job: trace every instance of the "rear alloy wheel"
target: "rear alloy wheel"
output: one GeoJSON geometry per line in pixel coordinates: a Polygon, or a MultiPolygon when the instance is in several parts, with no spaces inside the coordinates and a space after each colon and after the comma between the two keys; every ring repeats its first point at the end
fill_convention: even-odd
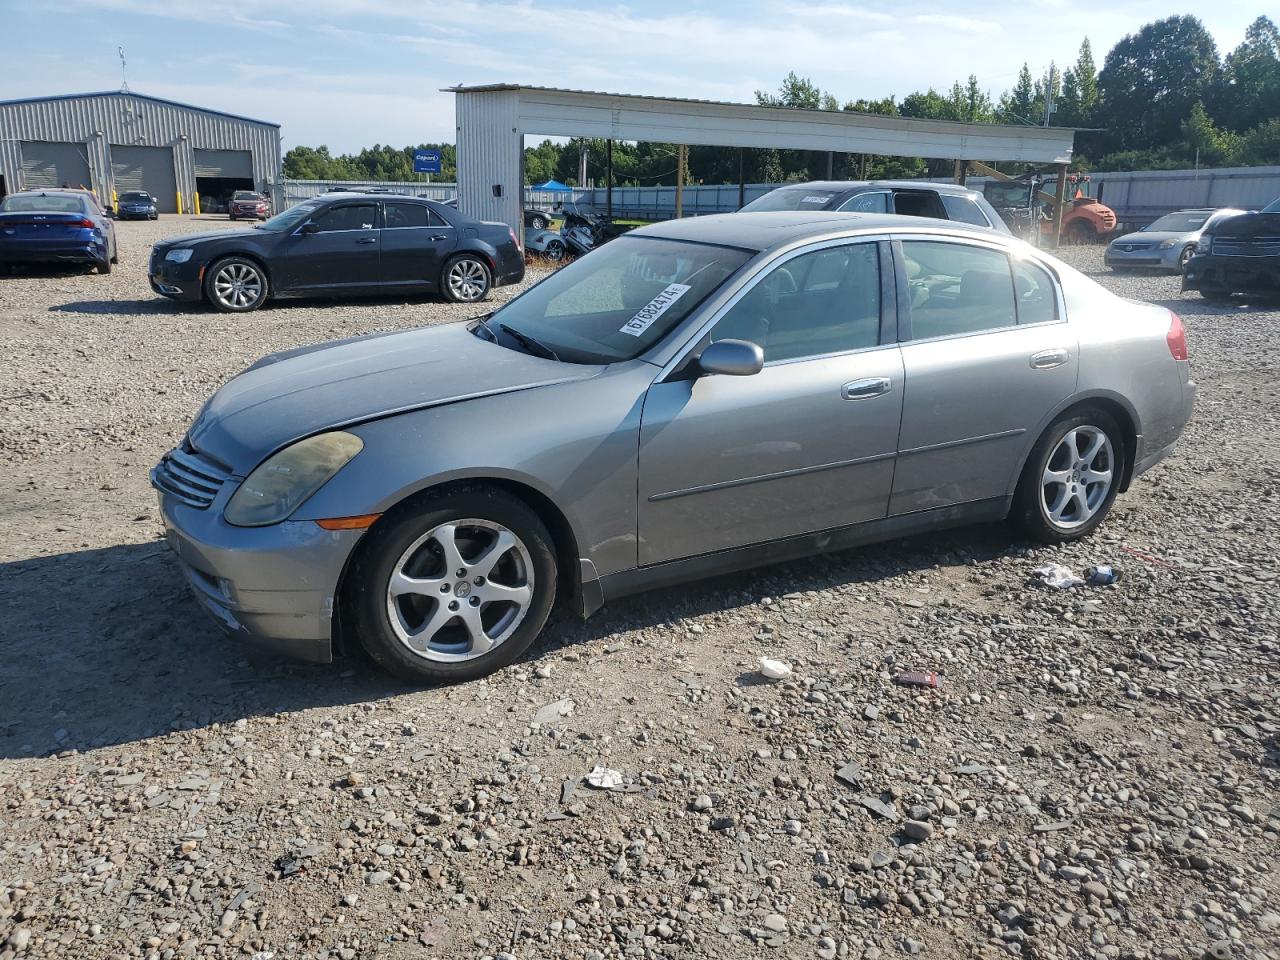
{"type": "Polygon", "coordinates": [[[269,285],[266,276],[260,267],[252,261],[244,258],[230,257],[217,262],[207,271],[205,281],[205,294],[210,303],[221,312],[248,312],[262,305],[268,297],[269,285]]]}
{"type": "Polygon", "coordinates": [[[530,227],[537,230],[545,230],[549,225],[549,220],[545,216],[537,215],[530,219],[530,227]]]}
{"type": "Polygon", "coordinates": [[[488,264],[476,254],[463,254],[452,259],[446,264],[443,274],[442,293],[450,302],[471,303],[485,300],[491,291],[492,279],[488,264]]]}
{"type": "Polygon", "coordinates": [[[1056,421],[1040,439],[1027,461],[1015,499],[1014,513],[1029,536],[1045,543],[1060,543],[1080,538],[1092,532],[1103,520],[1111,508],[1123,477],[1124,449],[1119,428],[1111,417],[1101,411],[1088,410],[1056,421]]]}
{"type": "Polygon", "coordinates": [[[405,505],[388,514],[369,532],[349,577],[346,593],[359,638],[373,659],[390,671],[413,680],[452,681],[476,679],[513,662],[533,643],[545,623],[555,597],[557,572],[551,537],[542,521],[521,501],[500,491],[480,489],[450,493],[405,505]]]}

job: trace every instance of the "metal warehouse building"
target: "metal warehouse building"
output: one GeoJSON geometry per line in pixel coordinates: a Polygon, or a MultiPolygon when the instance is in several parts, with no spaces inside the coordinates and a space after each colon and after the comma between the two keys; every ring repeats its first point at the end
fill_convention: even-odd
{"type": "Polygon", "coordinates": [[[235,190],[258,190],[272,198],[274,210],[282,209],[282,167],[279,125],[124,91],[0,101],[0,196],[19,190],[63,186],[91,188],[104,203],[114,203],[117,195],[128,190],[144,190],[157,198],[160,212],[191,213],[224,201],[235,190]]]}

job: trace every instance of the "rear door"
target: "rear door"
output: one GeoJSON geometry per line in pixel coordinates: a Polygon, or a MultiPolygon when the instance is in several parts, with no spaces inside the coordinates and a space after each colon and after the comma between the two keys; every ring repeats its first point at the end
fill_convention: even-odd
{"type": "Polygon", "coordinates": [[[1032,259],[1013,258],[1001,247],[965,238],[903,238],[895,247],[901,284],[899,316],[905,381],[901,434],[890,511],[890,516],[1006,496],[1024,457],[1049,414],[1076,389],[1079,347],[1066,321],[1062,300],[1052,275],[1032,259]]]}
{"type": "Polygon", "coordinates": [[[329,205],[316,213],[278,246],[272,262],[273,279],[281,289],[298,292],[373,287],[379,283],[379,237],[377,204],[372,201],[353,201],[329,205]],[[316,232],[307,232],[306,223],[315,223],[316,232]]]}
{"type": "Polygon", "coordinates": [[[383,224],[381,235],[380,283],[391,286],[437,286],[444,260],[457,246],[457,231],[423,202],[411,200],[385,200],[383,204],[383,224]]]}
{"type": "Polygon", "coordinates": [[[892,193],[892,212],[899,215],[948,219],[947,213],[937,193],[929,190],[895,189],[892,193]]]}

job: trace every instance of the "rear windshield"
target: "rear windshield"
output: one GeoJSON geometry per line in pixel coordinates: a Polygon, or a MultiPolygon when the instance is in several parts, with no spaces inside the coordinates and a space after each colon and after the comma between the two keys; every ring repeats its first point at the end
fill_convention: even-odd
{"type": "Polygon", "coordinates": [[[1178,212],[1161,217],[1144,229],[1150,232],[1188,232],[1199,230],[1211,215],[1207,212],[1178,212]]]}
{"type": "Polygon", "coordinates": [[[32,212],[85,213],[84,201],[78,197],[62,195],[10,195],[0,202],[0,212],[32,212]]]}
{"type": "Polygon", "coordinates": [[[745,205],[740,212],[824,210],[841,196],[841,192],[829,190],[816,189],[809,187],[784,187],[772,191],[745,205]]]}
{"type": "Polygon", "coordinates": [[[561,269],[491,315],[488,326],[501,335],[503,326],[539,342],[566,362],[607,363],[634,358],[664,337],[741,267],[753,254],[742,249],[643,237],[623,237],[614,240],[561,269]]]}
{"type": "Polygon", "coordinates": [[[151,202],[151,196],[144,192],[130,192],[123,193],[120,197],[121,202],[151,202]]]}

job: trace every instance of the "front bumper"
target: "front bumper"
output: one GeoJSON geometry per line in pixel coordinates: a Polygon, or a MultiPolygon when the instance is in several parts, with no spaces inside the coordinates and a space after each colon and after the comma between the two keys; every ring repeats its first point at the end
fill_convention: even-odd
{"type": "Polygon", "coordinates": [[[1109,245],[1104,255],[1104,262],[1106,266],[1114,268],[1132,268],[1165,269],[1173,271],[1180,271],[1179,258],[1183,247],[1177,245],[1163,250],[1156,247],[1125,251],[1109,245]]]}
{"type": "Polygon", "coordinates": [[[202,286],[202,264],[189,261],[180,264],[157,257],[153,257],[148,267],[148,280],[153,291],[159,294],[176,300],[191,301],[199,301],[203,299],[202,286]]]}
{"type": "Polygon", "coordinates": [[[269,527],[243,528],[230,525],[221,517],[224,506],[238,484],[231,478],[209,508],[199,509],[183,503],[171,494],[157,488],[166,539],[198,601],[226,631],[288,656],[316,662],[332,660],[335,598],[343,570],[362,531],[326,531],[311,521],[286,521],[269,527]]]}
{"type": "Polygon", "coordinates": [[[1182,290],[1193,290],[1217,293],[1255,293],[1280,297],[1280,257],[1223,256],[1212,254],[1196,254],[1187,264],[1183,275],[1182,290]]]}
{"type": "Polygon", "coordinates": [[[157,216],[157,211],[153,208],[137,208],[133,209],[122,209],[118,211],[116,215],[118,220],[143,219],[150,219],[157,216]]]}

